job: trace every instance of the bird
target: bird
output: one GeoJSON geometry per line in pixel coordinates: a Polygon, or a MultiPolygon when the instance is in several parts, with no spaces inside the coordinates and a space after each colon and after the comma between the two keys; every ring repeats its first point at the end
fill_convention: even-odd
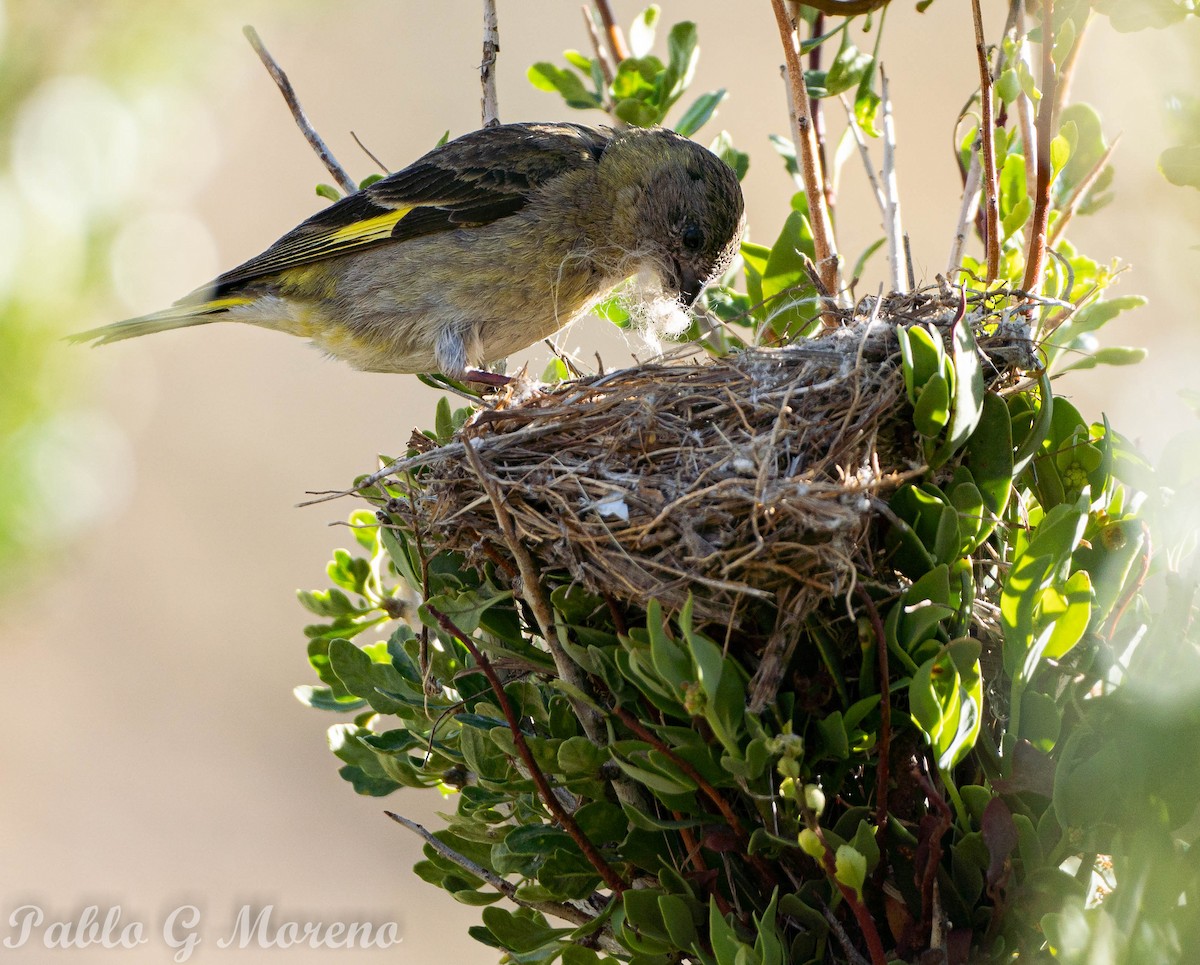
{"type": "Polygon", "coordinates": [[[715,154],[694,141],[664,128],[594,128],[572,123],[513,123],[475,130],[434,148],[409,166],[364,187],[304,221],[262,252],[165,309],[69,336],[72,341],[99,345],[158,332],[224,321],[244,323],[307,338],[327,354],[366,372],[425,373],[484,382],[507,381],[481,368],[545,338],[584,315],[624,279],[648,275],[663,297],[689,309],[707,284],[730,266],[744,229],[744,201],[736,173],[715,154]]]}

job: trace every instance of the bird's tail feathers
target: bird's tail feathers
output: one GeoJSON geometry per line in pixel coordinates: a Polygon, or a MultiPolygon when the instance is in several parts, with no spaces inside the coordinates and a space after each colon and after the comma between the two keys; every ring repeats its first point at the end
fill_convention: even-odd
{"type": "Polygon", "coordinates": [[[180,304],[161,311],[125,320],[67,336],[67,340],[73,343],[91,343],[95,346],[169,330],[206,324],[221,320],[219,316],[232,308],[252,303],[255,299],[245,296],[233,296],[212,299],[198,303],[180,304]]]}

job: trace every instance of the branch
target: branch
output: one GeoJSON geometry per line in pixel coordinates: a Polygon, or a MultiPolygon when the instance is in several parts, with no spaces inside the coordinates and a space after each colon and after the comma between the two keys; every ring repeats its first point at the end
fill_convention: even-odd
{"type": "Polygon", "coordinates": [[[664,742],[626,710],[620,707],[614,707],[611,712],[619,719],[638,737],[651,745],[670,760],[675,767],[697,784],[700,790],[720,811],[725,821],[739,838],[745,840],[747,836],[743,825],[731,806],[694,766],[677,754],[664,742]]]}
{"type": "Polygon", "coordinates": [[[481,104],[482,124],[484,128],[500,125],[495,70],[496,57],[499,50],[498,24],[495,0],[483,0],[483,31],[482,58],[480,69],[482,92],[481,104]]]}
{"type": "MultiPolygon", "coordinates": [[[[521,542],[501,494],[484,468],[473,441],[465,437],[462,441],[467,460],[487,495],[509,550],[517,564],[522,596],[533,612],[541,634],[551,653],[559,677],[577,693],[591,694],[592,690],[582,669],[568,655],[558,636],[559,629],[548,600],[543,592],[538,572],[531,555],[521,542]]],[[[567,695],[588,739],[600,745],[606,740],[599,713],[569,691],[567,695]]],[[[643,809],[647,806],[639,789],[629,778],[622,776],[611,781],[618,799],[623,803],[643,809]]]]}
{"type": "MultiPolygon", "coordinates": [[[[1037,165],[1036,161],[1037,149],[1033,101],[1023,87],[1018,94],[1015,106],[1022,140],[1027,192],[1032,202],[1034,198],[1036,183],[1037,165]]],[[[1033,66],[1029,56],[1029,44],[1024,15],[1024,3],[1018,13],[1015,35],[1017,63],[1025,63],[1032,77],[1033,66]]]]}
{"type": "Polygon", "coordinates": [[[618,896],[629,887],[610,865],[568,812],[563,808],[527,744],[515,711],[501,682],[488,657],[479,650],[469,636],[456,626],[451,619],[426,602],[426,608],[443,630],[464,645],[487,678],[508,724],[516,749],[537,789],[542,802],[558,824],[570,835],[589,862],[611,890],[618,896]]]}
{"type": "Polygon", "coordinates": [[[992,77],[988,60],[979,0],[971,0],[975,33],[977,58],[981,84],[981,125],[980,132],[983,161],[983,188],[985,223],[986,268],[986,282],[990,284],[998,278],[1000,257],[999,221],[994,130],[994,101],[992,77]]]}
{"type": "Polygon", "coordinates": [[[869,594],[860,584],[856,584],[855,590],[867,611],[875,638],[878,661],[881,700],[880,707],[881,719],[876,781],[876,803],[875,823],[878,828],[883,828],[888,820],[888,793],[890,758],[891,721],[889,665],[885,630],[878,609],[869,594]]]}
{"type": "MultiPolygon", "coordinates": [[[[559,678],[584,693],[590,692],[580,670],[558,642],[554,618],[548,601],[539,591],[541,583],[532,558],[520,540],[502,497],[485,469],[472,441],[465,437],[462,441],[468,462],[488,497],[506,543],[518,567],[522,596],[533,612],[541,634],[551,652],[559,678]]],[[[590,739],[597,741],[601,737],[596,725],[598,714],[573,700],[573,705],[590,739]]]]}
{"type": "Polygon", "coordinates": [[[882,65],[880,65],[884,143],[882,176],[885,202],[884,225],[889,247],[889,259],[892,269],[892,288],[894,292],[906,291],[906,280],[908,275],[906,254],[903,245],[903,234],[895,162],[895,131],[888,79],[882,65]]]}
{"type": "MultiPolygon", "coordinates": [[[[1048,244],[1051,248],[1057,243],[1088,193],[1108,164],[1121,138],[1119,133],[1097,162],[1084,178],[1077,184],[1059,210],[1060,215],[1049,234],[1048,244]]],[[[1069,292],[1062,296],[1069,299],[1069,292]]]]}
{"type": "MultiPolygon", "coordinates": [[[[828,217],[815,133],[809,108],[810,101],[799,56],[799,45],[796,26],[791,20],[782,0],[770,0],[784,47],[792,129],[804,181],[818,269],[826,290],[836,297],[840,287],[838,276],[838,256],[828,217]]],[[[828,311],[824,316],[824,328],[829,329],[837,327],[837,316],[828,311]]]]}
{"type": "Polygon", "coordinates": [[[1037,187],[1030,230],[1030,240],[1022,289],[1027,292],[1036,292],[1040,289],[1047,246],[1047,228],[1050,205],[1050,193],[1052,173],[1050,147],[1054,132],[1054,116],[1057,97],[1056,86],[1056,72],[1053,60],[1053,0],[1042,0],[1042,98],[1039,106],[1036,125],[1038,166],[1037,187]]]}
{"type": "MultiPolygon", "coordinates": [[[[810,97],[809,108],[816,139],[818,156],[824,180],[822,186],[831,216],[836,207],[836,197],[833,182],[834,178],[827,161],[825,118],[820,98],[810,97]]],[[[809,53],[809,70],[815,73],[821,70],[822,52],[823,44],[816,44],[809,53]]],[[[820,37],[824,31],[824,14],[818,11],[812,26],[813,37],[820,37]]],[[[801,0],[789,0],[789,8],[792,20],[799,25],[801,0]]]]}
{"type": "Polygon", "coordinates": [[[359,189],[358,185],[341,166],[313,127],[300,104],[293,88],[285,73],[267,50],[253,27],[248,25],[243,28],[244,34],[275,82],[286,102],[297,125],[314,151],[346,195],[355,194],[359,189]]]}
{"type": "Polygon", "coordinates": [[[867,944],[872,965],[887,965],[888,960],[874,918],[854,889],[838,880],[834,853],[826,839],[823,830],[812,812],[806,809],[804,816],[806,824],[819,840],[822,846],[821,865],[829,879],[834,884],[853,913],[867,944]]]}
{"type": "Polygon", "coordinates": [[[599,64],[605,85],[604,98],[608,98],[608,89],[613,83],[615,76],[615,69],[608,49],[603,45],[591,8],[585,3],[581,8],[582,13],[596,59],[599,64]]]}
{"type": "Polygon", "coordinates": [[[967,171],[956,229],[953,237],[952,246],[945,274],[952,279],[959,272],[970,227],[974,221],[978,207],[978,199],[982,177],[982,166],[978,158],[980,142],[978,137],[972,149],[972,159],[967,171]]]}
{"type": "Polygon", "coordinates": [[[887,200],[873,165],[868,146],[861,128],[857,121],[852,106],[844,95],[838,95],[847,116],[847,124],[855,142],[869,182],[874,194],[886,228],[887,218],[887,200]]]}
{"type": "MultiPolygon", "coordinates": [[[[562,919],[578,926],[590,924],[596,917],[571,904],[552,902],[535,902],[524,899],[517,894],[517,887],[494,872],[457,852],[423,826],[401,815],[385,810],[384,814],[397,823],[421,837],[436,852],[471,875],[478,877],[499,891],[516,904],[562,919]]],[[[622,952],[622,948],[606,930],[598,934],[598,944],[606,951],[614,954],[622,952]]]]}
{"type": "Polygon", "coordinates": [[[805,6],[811,7],[819,12],[827,15],[848,17],[872,12],[885,6],[889,0],[803,0],[805,6]]]}
{"type": "Polygon", "coordinates": [[[614,18],[609,0],[595,0],[597,10],[603,25],[614,62],[618,64],[622,61],[629,58],[630,54],[622,31],[614,18]]]}

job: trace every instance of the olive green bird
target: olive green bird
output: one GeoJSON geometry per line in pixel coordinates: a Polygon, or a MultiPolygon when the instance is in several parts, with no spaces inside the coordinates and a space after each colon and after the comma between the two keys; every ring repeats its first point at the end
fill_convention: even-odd
{"type": "Polygon", "coordinates": [[[708,281],[729,266],[743,229],[743,197],[733,169],[700,145],[665,129],[596,130],[575,124],[525,123],[484,128],[439,146],[409,166],[336,203],[300,224],[263,252],[164,310],[71,336],[72,340],[102,344],[152,333],[221,321],[242,322],[311,339],[319,348],[363,371],[489,378],[477,368],[535,343],[585,314],[620,281],[650,271],[667,295],[690,307],[708,281]]]}

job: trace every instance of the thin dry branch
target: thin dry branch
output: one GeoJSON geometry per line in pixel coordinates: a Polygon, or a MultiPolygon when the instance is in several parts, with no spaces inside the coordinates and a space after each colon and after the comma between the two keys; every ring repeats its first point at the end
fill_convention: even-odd
{"type": "Polygon", "coordinates": [[[621,27],[616,23],[609,0],[595,0],[595,4],[603,25],[608,43],[614,62],[619,65],[621,61],[628,59],[630,55],[621,27]]]}
{"type": "Polygon", "coordinates": [[[977,59],[981,85],[981,126],[980,131],[983,165],[983,177],[982,181],[985,223],[986,269],[986,282],[991,284],[999,275],[1000,250],[998,197],[994,129],[994,100],[991,70],[988,60],[979,0],[971,0],[972,11],[975,33],[977,59]]]}
{"type": "MultiPolygon", "coordinates": [[[[553,902],[533,902],[519,896],[515,885],[456,851],[419,823],[393,812],[385,810],[384,815],[419,836],[437,853],[468,873],[480,878],[517,904],[569,922],[579,926],[590,924],[597,917],[572,904],[553,902]]],[[[606,928],[596,936],[599,946],[606,951],[616,954],[623,950],[606,928]]]]}
{"type": "Polygon", "coordinates": [[[491,127],[500,125],[495,68],[496,59],[500,48],[499,43],[497,14],[495,0],[483,0],[483,29],[482,56],[480,71],[482,91],[481,104],[482,128],[491,127]]]}
{"type": "Polygon", "coordinates": [[[1052,173],[1050,147],[1054,132],[1057,76],[1053,58],[1053,0],[1042,0],[1042,98],[1039,106],[1036,125],[1038,166],[1036,194],[1030,228],[1030,239],[1022,288],[1027,292],[1035,293],[1040,289],[1047,248],[1047,229],[1050,206],[1050,193],[1052,173]]]}
{"type": "MultiPolygon", "coordinates": [[[[826,205],[817,141],[809,108],[810,100],[799,55],[799,41],[796,24],[792,21],[783,0],[771,0],[784,50],[790,100],[792,130],[804,180],[817,264],[825,288],[835,299],[840,291],[839,260],[826,205]]],[[[824,328],[829,329],[837,324],[836,315],[827,311],[823,316],[824,328]]]]}
{"type": "Polygon", "coordinates": [[[887,4],[890,0],[804,0],[804,4],[826,15],[847,17],[869,13],[881,8],[887,4]]]}
{"type": "MultiPolygon", "coordinates": [[[[1036,184],[1037,162],[1037,142],[1033,99],[1023,88],[1019,91],[1015,104],[1015,108],[1022,141],[1022,149],[1025,166],[1027,193],[1033,203],[1036,184]]],[[[1026,66],[1032,76],[1033,66],[1029,50],[1029,41],[1026,28],[1024,5],[1022,1],[1019,9],[1015,32],[1016,52],[1016,60],[1026,66]]]]}
{"type": "Polygon", "coordinates": [[[1077,184],[1059,210],[1059,217],[1049,232],[1048,246],[1052,248],[1060,239],[1085,197],[1108,165],[1117,146],[1122,138],[1119,133],[1083,179],[1077,184]]]}
{"type": "Polygon", "coordinates": [[[864,166],[865,172],[875,197],[885,224],[887,219],[887,200],[873,165],[868,146],[861,128],[856,119],[853,108],[844,95],[838,95],[846,113],[848,128],[851,133],[864,166]]]}
{"type": "Polygon", "coordinates": [[[884,224],[889,250],[889,261],[892,271],[892,290],[896,292],[906,291],[909,272],[904,242],[895,160],[895,126],[887,76],[881,64],[880,68],[884,142],[882,179],[885,204],[884,213],[884,224]]]}
{"type": "MultiPolygon", "coordinates": [[[[599,66],[606,88],[611,87],[615,77],[615,70],[611,55],[602,40],[591,7],[585,3],[581,9],[586,28],[588,32],[593,51],[599,66]]],[[[608,95],[607,90],[603,93],[607,100],[608,95]]],[[[606,104],[606,111],[610,105],[606,104]]]]}
{"type": "Polygon", "coordinates": [[[273,79],[285,100],[297,125],[314,151],[346,195],[359,191],[358,185],[339,163],[323,140],[316,132],[300,104],[291,82],[262,42],[255,29],[248,25],[243,28],[244,34],[273,79]]]}

